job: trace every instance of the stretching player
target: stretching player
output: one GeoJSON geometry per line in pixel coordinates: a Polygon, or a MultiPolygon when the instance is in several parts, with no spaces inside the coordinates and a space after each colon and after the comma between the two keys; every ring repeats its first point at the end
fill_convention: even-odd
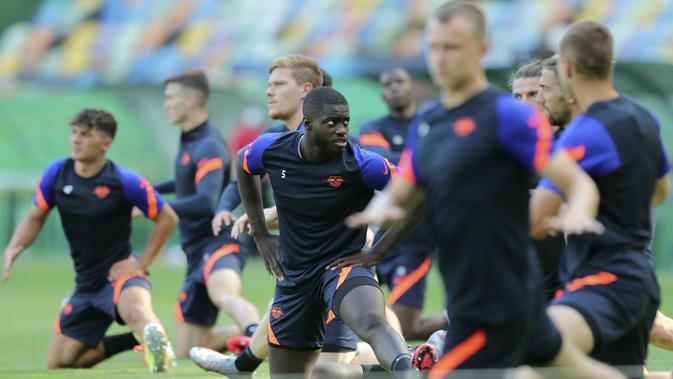
{"type": "Polygon", "coordinates": [[[353,146],[348,139],[349,109],[345,99],[338,91],[323,86],[309,92],[303,104],[305,132],[266,134],[241,152],[239,159],[239,187],[250,221],[252,232],[268,270],[278,281],[271,314],[269,332],[269,359],[271,374],[294,373],[310,373],[317,359],[323,340],[325,321],[338,317],[366,342],[371,344],[381,365],[387,370],[399,375],[406,375],[411,368],[411,357],[402,338],[385,322],[383,297],[371,269],[346,268],[338,272],[324,270],[325,265],[335,258],[361,249],[365,241],[365,231],[347,230],[343,223],[344,216],[354,209],[361,209],[373,194],[374,189],[381,189],[396,169],[383,158],[353,146]],[[269,172],[278,209],[280,229],[280,253],[276,237],[269,234],[262,209],[257,176],[269,172]]]}
{"type": "Polygon", "coordinates": [[[215,236],[210,232],[211,223],[220,193],[229,181],[229,169],[230,156],[225,143],[218,130],[209,123],[207,105],[209,94],[209,84],[204,73],[197,71],[174,76],[165,81],[165,98],[164,107],[171,121],[179,125],[182,131],[178,155],[175,161],[175,180],[157,186],[157,190],[163,193],[176,193],[176,199],[169,202],[180,218],[179,226],[181,243],[187,257],[187,272],[175,310],[177,325],[176,349],[179,356],[187,356],[190,348],[196,346],[206,346],[216,349],[223,349],[228,338],[245,333],[251,335],[260,319],[255,307],[241,296],[242,286],[241,275],[246,258],[238,243],[226,233],[215,236]],[[215,323],[220,309],[232,317],[237,325],[215,328],[215,323]]]}
{"type": "MultiPolygon", "coordinates": [[[[658,122],[652,113],[633,101],[620,95],[612,86],[612,38],[608,28],[596,22],[582,22],[572,26],[561,40],[558,70],[561,86],[566,94],[573,97],[582,113],[571,122],[559,141],[558,148],[569,151],[582,168],[596,180],[602,199],[597,217],[607,230],[602,236],[569,236],[561,267],[561,278],[564,285],[549,309],[550,315],[576,346],[600,360],[611,364],[636,367],[628,374],[633,377],[643,376],[638,367],[643,365],[647,355],[647,344],[660,299],[659,289],[649,246],[652,238],[651,208],[663,202],[669,190],[668,164],[660,135],[658,122]]],[[[544,180],[533,197],[531,213],[534,225],[544,225],[544,219],[556,213],[563,200],[563,192],[544,180]]],[[[532,231],[535,236],[546,235],[547,229],[543,227],[532,231]]]]}
{"type": "Polygon", "coordinates": [[[27,216],[18,226],[4,253],[3,281],[9,279],[11,267],[21,252],[31,245],[41,230],[52,208],[58,209],[64,231],[69,242],[76,273],[76,287],[64,303],[55,323],[47,358],[47,368],[90,367],[121,351],[132,349],[138,343],[132,333],[104,338],[105,332],[113,321],[128,325],[135,335],[142,336],[146,361],[151,372],[163,371],[171,365],[172,353],[162,326],[152,308],[149,281],[146,271],[170,236],[178,221],[175,214],[145,179],[106,160],[106,154],[112,144],[117,128],[116,122],[112,115],[101,109],[84,109],[71,119],[71,158],[57,160],[47,168],[40,180],[32,206],[27,216]],[[131,232],[131,216],[133,207],[140,209],[145,216],[157,223],[140,257],[133,256],[129,240],[131,232]]]}
{"type": "MultiPolygon", "coordinates": [[[[310,90],[319,86],[331,86],[331,78],[320,68],[312,57],[297,55],[290,55],[277,58],[269,68],[270,76],[266,93],[270,118],[281,120],[282,124],[270,127],[264,132],[269,133],[295,130],[291,125],[298,125],[297,130],[303,130],[303,99],[310,90]]],[[[190,356],[196,364],[207,370],[230,375],[253,372],[268,356],[268,334],[269,312],[266,312],[260,323],[261,327],[257,329],[250,339],[248,345],[241,339],[235,338],[230,341],[231,348],[242,348],[242,352],[236,356],[227,356],[205,348],[195,348],[190,351],[190,356]]],[[[375,359],[369,346],[359,343],[356,335],[337,318],[328,322],[325,334],[325,341],[318,362],[355,362],[374,363],[375,359]]],[[[239,192],[233,180],[222,195],[220,206],[221,211],[213,218],[213,233],[218,234],[223,226],[235,221],[232,231],[236,236],[245,230],[248,220],[246,214],[237,220],[229,210],[235,208],[240,202],[239,192]]],[[[387,308],[387,318],[397,331],[400,327],[395,316],[387,308]]],[[[277,218],[276,207],[264,210],[270,223],[277,218]]]]}
{"type": "MultiPolygon", "coordinates": [[[[537,109],[544,111],[551,124],[554,131],[553,139],[557,140],[563,127],[569,120],[559,120],[552,118],[548,110],[543,107],[542,100],[542,82],[543,62],[536,59],[531,62],[525,64],[518,68],[512,76],[510,84],[514,98],[537,109]]],[[[543,239],[532,239],[532,244],[538,259],[542,273],[546,299],[551,300],[556,292],[561,286],[558,271],[559,262],[565,246],[563,235],[547,236],[543,239]]],[[[537,187],[540,178],[534,175],[531,179],[531,189],[537,187]]],[[[563,101],[558,99],[558,93],[554,92],[549,95],[554,96],[552,100],[563,101]]],[[[549,79],[547,74],[545,80],[549,79]]]]}
{"type": "MultiPolygon", "coordinates": [[[[479,62],[487,50],[485,17],[479,8],[468,2],[451,2],[441,6],[428,21],[427,32],[429,45],[427,56],[428,66],[434,81],[441,89],[441,100],[424,112],[410,131],[401,165],[402,174],[361,213],[349,218],[349,225],[362,226],[372,223],[378,224],[405,216],[402,206],[410,206],[406,218],[415,217],[425,203],[440,249],[439,264],[447,296],[446,308],[450,319],[443,356],[430,373],[430,378],[441,378],[458,368],[505,368],[530,363],[578,367],[586,377],[621,377],[619,372],[586,357],[571,343],[564,341],[544,311],[544,300],[536,265],[527,252],[528,205],[530,168],[550,177],[570,194],[567,212],[551,221],[570,234],[600,231],[600,225],[593,218],[599,201],[595,185],[563,151],[550,157],[552,131],[543,115],[505,95],[490,88],[479,62]]],[[[371,252],[337,260],[330,268],[375,263],[386,250],[375,247],[371,252]]]]}
{"type": "MultiPolygon", "coordinates": [[[[446,320],[442,314],[436,314],[421,320],[421,315],[425,296],[426,276],[431,266],[430,255],[435,248],[434,239],[427,222],[422,222],[411,232],[410,236],[393,249],[376,267],[376,271],[379,282],[388,286],[391,292],[387,300],[400,321],[404,338],[408,340],[426,340],[433,332],[446,326],[446,320]]],[[[416,115],[416,106],[414,101],[411,77],[407,71],[401,68],[387,69],[379,76],[382,92],[382,97],[388,108],[390,114],[366,123],[361,127],[359,137],[361,146],[370,151],[375,152],[388,159],[391,163],[398,164],[410,124],[416,115]]],[[[376,239],[381,238],[381,231],[376,239]]]]}

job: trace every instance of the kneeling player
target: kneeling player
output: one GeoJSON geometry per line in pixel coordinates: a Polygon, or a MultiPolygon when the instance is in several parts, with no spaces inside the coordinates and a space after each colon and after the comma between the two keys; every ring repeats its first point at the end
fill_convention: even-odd
{"type": "Polygon", "coordinates": [[[113,321],[128,325],[136,336],[142,336],[147,364],[151,372],[164,371],[170,364],[172,352],[163,328],[152,308],[149,281],[145,272],[177,225],[177,217],[173,211],[144,179],[106,160],[105,156],[113,141],[117,126],[112,115],[101,109],[84,109],[71,120],[71,158],[57,160],[49,166],[40,180],[32,206],[26,218],[20,223],[4,253],[3,281],[9,278],[11,266],[20,253],[34,241],[53,207],[58,208],[64,230],[69,242],[76,273],[76,287],[63,306],[54,324],[54,332],[49,348],[47,362],[48,368],[90,367],[118,352],[132,348],[137,342],[132,334],[104,338],[106,331],[113,321]],[[132,207],[136,207],[157,223],[143,252],[137,259],[132,253],[130,242],[132,207]]]}

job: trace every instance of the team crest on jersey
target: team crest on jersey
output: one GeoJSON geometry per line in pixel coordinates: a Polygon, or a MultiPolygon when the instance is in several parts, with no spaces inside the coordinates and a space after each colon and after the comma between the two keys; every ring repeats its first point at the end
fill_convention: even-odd
{"type": "Polygon", "coordinates": [[[110,193],[110,191],[109,187],[102,185],[96,187],[93,192],[99,199],[103,199],[107,197],[110,193]]]}
{"type": "Polygon", "coordinates": [[[63,313],[66,315],[68,315],[72,313],[73,309],[72,305],[69,303],[67,303],[63,308],[63,313]]]}
{"type": "Polygon", "coordinates": [[[476,129],[476,125],[475,121],[471,118],[467,117],[462,117],[455,121],[453,126],[455,134],[461,137],[465,137],[472,133],[476,129]]]}
{"type": "Polygon", "coordinates": [[[334,187],[338,187],[342,185],[344,182],[344,181],[343,177],[339,176],[329,176],[326,181],[332,186],[334,187]]]}
{"type": "Polygon", "coordinates": [[[63,187],[63,191],[66,195],[70,195],[71,194],[73,190],[73,186],[71,185],[66,185],[63,187]]]}
{"type": "Polygon", "coordinates": [[[392,139],[393,144],[398,145],[400,145],[404,144],[404,138],[400,135],[394,135],[392,139]]]}
{"type": "Polygon", "coordinates": [[[189,164],[191,159],[188,153],[184,153],[181,157],[181,164],[185,166],[189,164]]]}
{"type": "Polygon", "coordinates": [[[283,313],[282,309],[279,307],[273,307],[271,311],[271,314],[274,319],[277,319],[281,317],[283,313]]]}

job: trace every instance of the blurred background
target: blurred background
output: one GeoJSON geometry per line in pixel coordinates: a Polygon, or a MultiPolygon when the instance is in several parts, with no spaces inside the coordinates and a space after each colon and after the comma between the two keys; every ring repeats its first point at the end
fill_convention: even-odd
{"type": "MultiPolygon", "coordinates": [[[[210,102],[211,119],[235,147],[237,136],[268,126],[265,101],[266,69],[276,56],[298,52],[315,56],[322,67],[334,77],[334,86],[345,94],[351,104],[353,134],[365,120],[383,115],[386,109],[379,95],[377,76],[383,69],[402,65],[413,73],[419,103],[436,95],[425,71],[423,29],[425,19],[441,0],[95,0],[0,0],[0,241],[6,244],[18,220],[26,214],[38,177],[47,164],[58,157],[68,155],[68,119],[83,107],[102,107],[114,113],[120,127],[110,158],[156,182],[171,177],[180,128],[169,123],[162,109],[162,80],[184,70],[200,68],[208,73],[214,92],[210,102]]],[[[533,57],[549,57],[566,27],[577,20],[596,19],[608,25],[615,36],[617,67],[615,75],[618,89],[649,107],[660,119],[670,158],[673,153],[673,0],[634,1],[630,0],[505,0],[479,2],[488,14],[492,47],[484,61],[493,84],[503,89],[514,66],[533,57]]],[[[658,210],[659,224],[654,247],[660,270],[673,271],[673,200],[658,210]]],[[[67,254],[68,249],[55,212],[30,254],[67,254]]],[[[148,225],[139,221],[134,240],[144,241],[148,225]]]]}

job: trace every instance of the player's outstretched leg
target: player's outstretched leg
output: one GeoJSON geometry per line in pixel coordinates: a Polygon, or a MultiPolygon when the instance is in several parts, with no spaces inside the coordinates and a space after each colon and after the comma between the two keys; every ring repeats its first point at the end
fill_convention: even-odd
{"type": "Polygon", "coordinates": [[[206,282],[206,285],[210,299],[218,308],[228,314],[234,321],[240,329],[240,334],[250,335],[250,331],[256,327],[260,319],[258,311],[253,304],[241,296],[242,286],[242,282],[240,276],[235,270],[227,268],[223,268],[211,272],[206,282]]]}
{"type": "Polygon", "coordinates": [[[297,350],[287,349],[269,346],[269,360],[270,374],[271,378],[278,377],[282,377],[288,374],[295,375],[302,373],[305,377],[309,377],[321,351],[319,350],[297,350]]]}
{"type": "Polygon", "coordinates": [[[252,374],[268,356],[268,333],[270,308],[271,304],[269,304],[269,309],[265,314],[258,327],[253,334],[247,347],[238,355],[225,355],[211,349],[200,347],[195,347],[190,350],[189,356],[197,365],[205,370],[215,372],[229,376],[234,376],[246,374],[252,374]]]}
{"type": "Polygon", "coordinates": [[[146,288],[139,286],[128,286],[122,290],[117,303],[117,309],[123,321],[138,335],[142,335],[145,354],[145,359],[150,372],[157,372],[164,371],[171,367],[174,363],[173,351],[167,338],[165,331],[158,318],[154,312],[151,305],[151,296],[149,292],[146,288]]]}
{"type": "Polygon", "coordinates": [[[404,339],[385,321],[385,304],[381,290],[377,287],[370,285],[361,285],[353,288],[343,296],[340,304],[334,304],[339,310],[339,317],[364,341],[371,345],[380,363],[385,369],[405,377],[411,369],[411,356],[408,351],[404,339]]]}

